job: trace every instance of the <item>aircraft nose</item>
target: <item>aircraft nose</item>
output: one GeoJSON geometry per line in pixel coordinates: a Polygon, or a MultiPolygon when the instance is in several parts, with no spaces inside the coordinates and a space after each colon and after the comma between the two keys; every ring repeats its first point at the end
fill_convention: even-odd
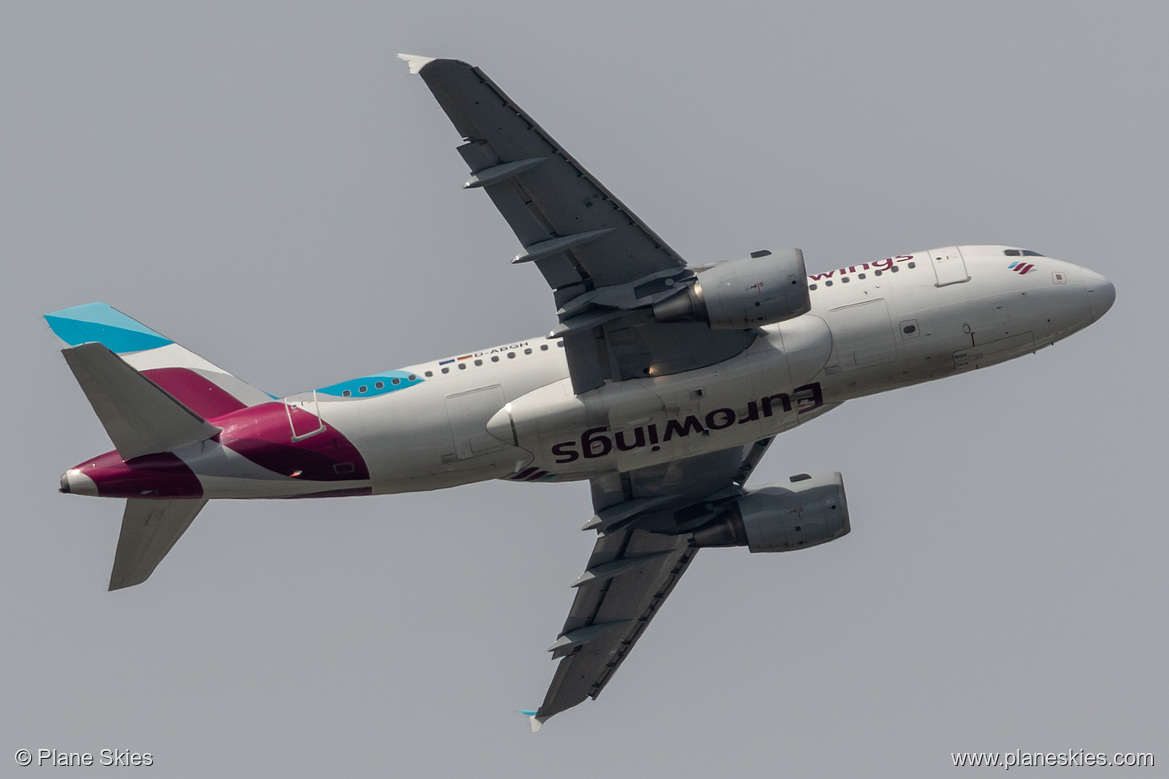
{"type": "Polygon", "coordinates": [[[1103,276],[1090,270],[1084,269],[1083,274],[1085,289],[1088,296],[1089,305],[1094,321],[1100,319],[1111,307],[1115,300],[1115,286],[1103,276]]]}

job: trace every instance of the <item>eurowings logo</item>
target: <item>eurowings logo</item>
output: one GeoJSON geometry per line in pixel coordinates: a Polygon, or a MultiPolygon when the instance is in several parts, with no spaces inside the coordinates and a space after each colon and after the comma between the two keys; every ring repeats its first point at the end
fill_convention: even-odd
{"type": "Polygon", "coordinates": [[[1034,265],[1030,263],[1022,261],[1014,261],[1008,267],[1009,269],[1019,273],[1021,275],[1025,275],[1029,272],[1035,269],[1034,265]]]}

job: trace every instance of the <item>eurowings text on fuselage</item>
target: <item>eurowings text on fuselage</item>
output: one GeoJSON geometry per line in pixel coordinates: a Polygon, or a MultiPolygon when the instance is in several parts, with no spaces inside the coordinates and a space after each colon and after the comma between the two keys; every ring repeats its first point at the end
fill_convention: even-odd
{"type": "Polygon", "coordinates": [[[550,651],[562,662],[533,726],[602,689],[699,547],[746,544],[752,551],[783,551],[830,541],[848,532],[849,521],[840,474],[795,479],[787,486],[748,490],[743,484],[774,436],[854,398],[992,365],[1042,348],[1094,322],[1110,308],[1116,292],[1105,278],[1084,268],[1011,246],[953,246],[865,262],[808,276],[798,249],[701,267],[689,267],[476,69],[455,61],[405,57],[431,88],[467,142],[459,149],[473,172],[468,188],[485,188],[525,248],[516,261],[535,263],[553,289],[561,325],[548,336],[386,371],[279,399],[261,392],[107,305],[91,303],[45,316],[64,342],[67,361],[117,448],[65,471],[62,492],[128,499],[110,588],[144,582],[208,499],[348,496],[429,490],[489,479],[520,481],[591,481],[598,541],[564,628],[550,651]]]}

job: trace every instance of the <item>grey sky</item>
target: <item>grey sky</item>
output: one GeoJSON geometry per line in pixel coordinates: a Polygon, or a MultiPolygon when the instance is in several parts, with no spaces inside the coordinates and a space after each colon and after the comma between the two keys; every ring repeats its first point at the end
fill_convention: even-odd
{"type": "Polygon", "coordinates": [[[1161,352],[1167,167],[1165,5],[1152,3],[720,3],[687,9],[666,3],[500,3],[6,3],[0,6],[0,249],[8,406],[2,469],[7,509],[0,527],[0,615],[4,622],[0,773],[23,775],[11,760],[16,748],[133,749],[154,754],[153,775],[706,775],[732,767],[746,774],[938,776],[955,750],[1150,751],[1169,763],[1166,601],[1169,531],[1161,501],[1167,368],[1161,352]],[[739,257],[759,247],[801,246],[812,271],[952,243],[1015,243],[1097,270],[1117,284],[1117,304],[1101,322],[1053,348],[987,371],[854,402],[779,440],[752,481],[761,485],[799,471],[842,470],[855,529],[840,542],[790,555],[749,555],[744,549],[704,551],[602,697],[556,717],[535,737],[515,708],[539,705],[554,667],[547,657],[593,540],[577,528],[590,514],[586,487],[487,483],[438,493],[330,501],[212,503],[146,585],[106,594],[121,504],[56,494],[58,473],[109,445],[39,314],[96,299],[108,302],[276,395],[544,332],[555,322],[550,296],[536,270],[507,264],[519,247],[483,193],[465,192],[456,134],[422,82],[392,55],[398,51],[462,58],[478,65],[690,262],[739,257]]]}

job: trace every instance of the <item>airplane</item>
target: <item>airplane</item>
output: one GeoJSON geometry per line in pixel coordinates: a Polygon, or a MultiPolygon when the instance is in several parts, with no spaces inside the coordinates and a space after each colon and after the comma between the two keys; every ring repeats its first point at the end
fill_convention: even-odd
{"type": "Polygon", "coordinates": [[[851,532],[850,516],[841,473],[799,474],[782,484],[750,488],[746,484],[776,436],[859,397],[968,372],[1037,351],[1097,321],[1115,302],[1115,286],[1094,271],[1011,245],[950,246],[861,262],[809,275],[800,249],[764,250],[718,263],[689,264],[582,167],[479,69],[456,60],[399,55],[423,80],[464,140],[457,149],[471,170],[464,188],[485,190],[523,246],[512,263],[536,265],[551,289],[559,324],[547,335],[370,374],[282,398],[265,393],[103,302],[80,305],[45,315],[52,330],[67,344],[62,354],[116,448],[66,470],[59,484],[62,493],[126,499],[109,590],[138,585],[150,576],[208,500],[358,496],[438,489],[490,479],[528,482],[589,481],[594,515],[583,526],[597,536],[563,628],[549,650],[558,663],[541,707],[525,711],[533,728],[603,690],[701,548],[745,546],[753,553],[794,551],[833,541],[851,532]]]}

